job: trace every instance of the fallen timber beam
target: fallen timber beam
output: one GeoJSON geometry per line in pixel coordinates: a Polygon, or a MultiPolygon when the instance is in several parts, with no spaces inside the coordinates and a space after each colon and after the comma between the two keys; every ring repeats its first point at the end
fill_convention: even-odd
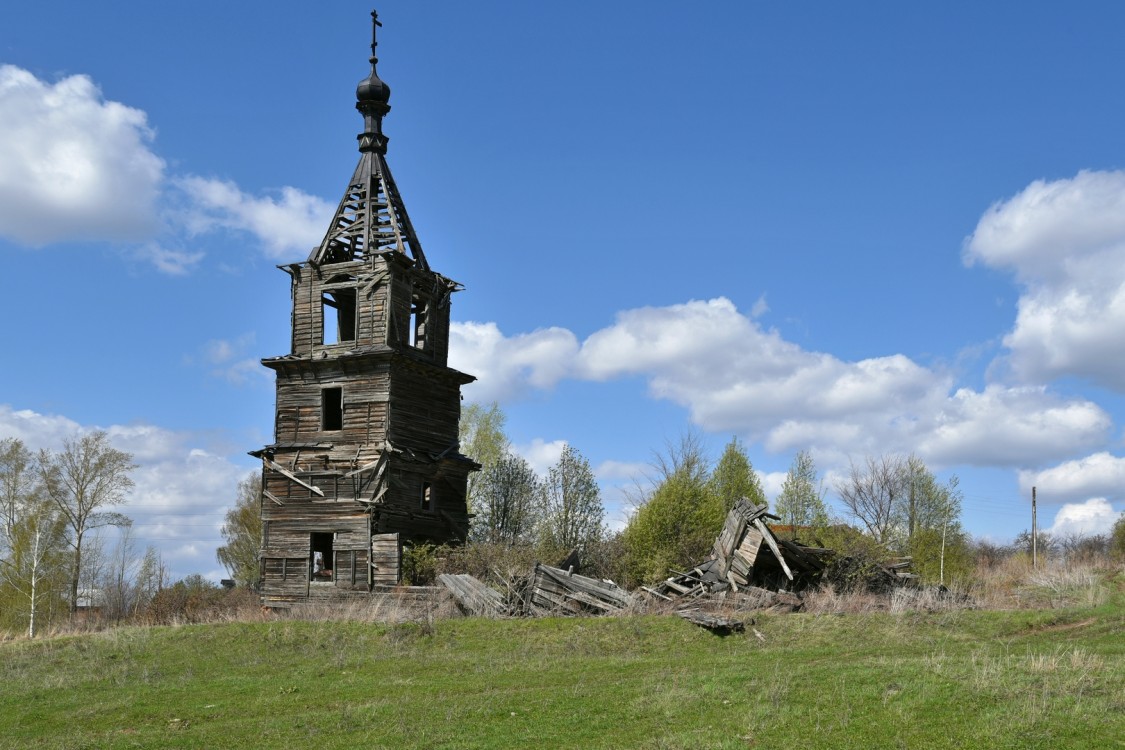
{"type": "Polygon", "coordinates": [[[383,459],[381,455],[380,458],[348,473],[344,475],[347,479],[363,473],[378,466],[383,459]]]}
{"type": "Polygon", "coordinates": [[[269,459],[263,457],[263,461],[267,467],[281,474],[296,483],[308,489],[315,494],[324,498],[324,492],[319,488],[304,481],[275,462],[269,459]]]}
{"type": "Polygon", "coordinates": [[[787,564],[773,537],[772,533],[759,518],[754,518],[753,523],[762,535],[779,562],[783,571],[791,582],[794,580],[794,576],[787,564]]]}
{"type": "Polygon", "coordinates": [[[438,576],[438,581],[448,588],[460,607],[467,613],[471,615],[496,616],[503,614],[505,609],[504,599],[501,594],[472,576],[465,574],[443,574],[438,576]]]}
{"type": "MultiPolygon", "coordinates": [[[[745,631],[745,621],[708,614],[698,609],[683,609],[676,612],[678,616],[692,623],[710,630],[718,635],[728,635],[732,633],[741,633],[745,631]]],[[[753,625],[753,619],[749,622],[753,625]]]]}

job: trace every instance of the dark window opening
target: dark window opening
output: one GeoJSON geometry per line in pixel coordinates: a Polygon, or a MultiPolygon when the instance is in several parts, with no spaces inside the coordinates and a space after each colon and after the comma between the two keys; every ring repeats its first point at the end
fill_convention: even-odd
{"type": "Polygon", "coordinates": [[[333,548],[335,535],[331,533],[314,533],[310,534],[310,545],[311,561],[310,580],[314,582],[331,582],[333,578],[334,554],[333,548]]]}
{"type": "Polygon", "coordinates": [[[423,482],[421,493],[421,509],[424,511],[433,511],[433,502],[432,487],[429,482],[423,482]]]}
{"type": "Polygon", "coordinates": [[[356,335],[357,310],[356,305],[356,289],[342,289],[322,294],[323,334],[322,344],[328,345],[355,341],[356,335]]]}
{"type": "Polygon", "coordinates": [[[322,420],[321,429],[326,431],[341,430],[343,425],[343,411],[342,388],[326,388],[322,390],[322,420]]]}
{"type": "Polygon", "coordinates": [[[425,349],[427,336],[429,305],[427,300],[416,295],[412,301],[410,327],[410,346],[420,349],[425,349]]]}

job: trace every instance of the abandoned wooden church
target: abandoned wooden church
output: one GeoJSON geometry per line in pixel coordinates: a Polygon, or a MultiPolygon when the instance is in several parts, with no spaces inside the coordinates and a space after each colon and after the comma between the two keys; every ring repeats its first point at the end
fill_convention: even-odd
{"type": "Polygon", "coordinates": [[[381,126],[389,109],[389,87],[376,75],[375,13],[370,75],[357,85],[357,107],[365,123],[359,138],[360,160],[323,239],[304,262],[280,266],[292,279],[291,353],[261,361],[276,374],[275,442],[251,453],[263,461],[261,584],[263,604],[276,605],[305,600],[349,597],[399,582],[402,543],[461,541],[468,535],[467,477],[480,466],[458,452],[460,387],[475,379],[447,366],[451,294],[462,287],[430,268],[386,162],[387,140],[381,126]]]}

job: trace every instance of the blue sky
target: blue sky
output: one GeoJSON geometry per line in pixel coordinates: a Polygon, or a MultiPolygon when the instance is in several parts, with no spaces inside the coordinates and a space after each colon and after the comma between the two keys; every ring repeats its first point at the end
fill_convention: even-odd
{"type": "MultiPolygon", "coordinates": [[[[733,434],[741,437],[772,495],[797,450],[812,449],[829,488],[849,461],[887,452],[915,452],[941,473],[961,476],[968,530],[1003,541],[1028,527],[1030,486],[1038,486],[1043,527],[1104,532],[1125,505],[1125,139],[1123,8],[1114,3],[863,3],[382,3],[379,73],[392,88],[388,158],[431,265],[468,287],[454,299],[453,364],[479,377],[465,397],[500,401],[516,448],[542,470],[569,441],[597,467],[614,524],[623,521],[621,494],[665,443],[694,427],[716,456],[733,434]]],[[[288,351],[288,280],[274,265],[304,258],[320,238],[357,159],[354,86],[367,72],[370,6],[354,3],[62,3],[0,10],[0,257],[4,261],[0,434],[48,448],[80,430],[102,428],[141,465],[129,507],[138,543],[158,545],[175,574],[222,575],[213,557],[223,512],[272,427],[273,382],[256,360],[288,351]]]]}

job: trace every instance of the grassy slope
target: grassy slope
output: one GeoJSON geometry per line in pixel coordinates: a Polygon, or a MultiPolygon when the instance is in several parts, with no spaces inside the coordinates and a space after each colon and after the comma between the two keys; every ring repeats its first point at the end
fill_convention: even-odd
{"type": "Polygon", "coordinates": [[[0,644],[0,747],[23,748],[404,748],[795,748],[799,747],[928,748],[1125,748],[1125,605],[1120,594],[1098,609],[933,614],[761,617],[756,627],[765,636],[719,638],[675,618],[553,619],[515,621],[449,620],[427,627],[281,621],[266,623],[118,630],[107,634],[0,644]]]}

